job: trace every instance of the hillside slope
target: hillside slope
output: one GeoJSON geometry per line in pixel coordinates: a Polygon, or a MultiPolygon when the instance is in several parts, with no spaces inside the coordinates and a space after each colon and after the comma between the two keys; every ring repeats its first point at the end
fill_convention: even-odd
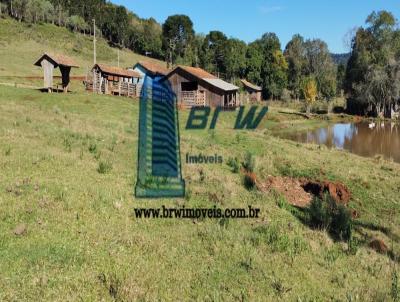
{"type": "MultiPolygon", "coordinates": [[[[85,75],[87,70],[91,68],[93,64],[93,37],[77,33],[73,33],[65,28],[49,24],[42,24],[32,25],[15,21],[11,19],[0,19],[0,83],[2,78],[17,76],[41,76],[42,72],[40,68],[32,65],[44,51],[53,52],[64,54],[74,58],[81,68],[72,70],[72,75],[85,75]]],[[[103,38],[97,38],[97,62],[117,66],[118,59],[117,48],[111,48],[103,38]]],[[[129,50],[125,49],[120,51],[120,67],[130,67],[140,60],[145,60],[158,61],[153,59],[136,54],[129,50]]]]}
{"type": "MultiPolygon", "coordinates": [[[[0,86],[0,227],[0,301],[31,301],[40,297],[44,301],[200,301],[205,300],[224,301],[390,301],[393,263],[388,255],[380,255],[367,246],[372,236],[383,239],[393,250],[393,255],[398,255],[400,234],[399,227],[398,180],[400,176],[400,165],[376,159],[362,158],[355,155],[314,145],[303,145],[273,137],[266,126],[286,118],[274,109],[258,131],[234,131],[235,112],[222,112],[215,131],[181,130],[181,150],[184,159],[186,154],[223,155],[224,165],[190,165],[182,162],[187,188],[187,199],[139,200],[132,196],[136,179],[136,169],[139,105],[131,99],[82,93],[48,94],[35,90],[0,86]],[[312,229],[297,218],[298,212],[287,204],[282,196],[275,192],[265,193],[245,190],[240,174],[234,173],[226,163],[231,156],[243,159],[248,150],[256,155],[256,175],[261,182],[270,175],[303,176],[344,182],[354,195],[350,204],[360,215],[354,230],[359,250],[348,252],[347,243],[333,240],[325,230],[312,229]],[[178,208],[184,204],[187,208],[260,208],[262,214],[260,219],[135,219],[133,208],[163,207],[178,208]]],[[[180,125],[185,125],[189,113],[180,110],[180,125]]],[[[288,115],[294,123],[301,123],[301,117],[288,115]]]]}

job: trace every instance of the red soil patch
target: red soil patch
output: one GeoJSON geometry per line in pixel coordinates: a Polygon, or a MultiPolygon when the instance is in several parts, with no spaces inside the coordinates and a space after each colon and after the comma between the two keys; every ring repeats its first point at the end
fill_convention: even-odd
{"type": "MultiPolygon", "coordinates": [[[[296,179],[288,177],[274,177],[270,176],[264,184],[258,184],[259,189],[264,192],[268,191],[275,190],[283,194],[289,203],[295,206],[303,208],[309,206],[314,196],[322,197],[326,192],[330,195],[336,203],[347,206],[351,197],[351,194],[348,188],[343,184],[338,182],[322,181],[312,181],[305,179],[296,179]]],[[[352,215],[358,216],[357,212],[352,215]]]]}
{"type": "Polygon", "coordinates": [[[302,186],[302,181],[288,177],[274,177],[270,176],[264,184],[259,184],[258,186],[261,191],[265,192],[275,190],[284,195],[284,196],[289,203],[295,206],[303,208],[308,206],[311,203],[313,196],[309,193],[304,190],[302,186]]]}
{"type": "Polygon", "coordinates": [[[383,241],[384,240],[378,239],[374,239],[370,242],[369,247],[371,248],[377,252],[383,254],[387,253],[388,249],[386,245],[383,241]]]}

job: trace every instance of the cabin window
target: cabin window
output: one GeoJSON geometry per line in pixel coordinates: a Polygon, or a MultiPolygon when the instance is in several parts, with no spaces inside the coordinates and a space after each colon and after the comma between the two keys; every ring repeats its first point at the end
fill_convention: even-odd
{"type": "Polygon", "coordinates": [[[198,83],[196,82],[183,82],[182,81],[181,86],[182,91],[194,91],[198,90],[198,83]]]}

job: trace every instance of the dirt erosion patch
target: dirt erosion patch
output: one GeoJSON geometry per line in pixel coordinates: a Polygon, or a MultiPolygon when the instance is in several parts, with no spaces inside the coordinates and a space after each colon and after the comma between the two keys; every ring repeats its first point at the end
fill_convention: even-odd
{"type": "Polygon", "coordinates": [[[339,182],[323,181],[314,181],[302,178],[297,179],[289,177],[277,177],[269,176],[265,182],[257,185],[259,189],[264,192],[274,190],[282,194],[290,204],[302,208],[308,207],[310,204],[314,196],[322,198],[324,194],[328,193],[336,203],[347,206],[351,198],[351,194],[348,188],[343,184],[339,182]]]}
{"type": "Polygon", "coordinates": [[[376,251],[377,252],[383,254],[387,253],[388,249],[385,243],[381,239],[377,239],[375,238],[369,243],[369,247],[376,251]]]}

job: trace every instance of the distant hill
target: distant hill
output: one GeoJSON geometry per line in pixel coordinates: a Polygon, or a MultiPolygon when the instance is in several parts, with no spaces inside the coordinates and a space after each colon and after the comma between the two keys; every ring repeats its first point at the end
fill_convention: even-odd
{"type": "Polygon", "coordinates": [[[347,65],[347,63],[349,59],[351,54],[349,53],[336,54],[332,53],[331,56],[335,64],[340,65],[340,64],[347,65]]]}

